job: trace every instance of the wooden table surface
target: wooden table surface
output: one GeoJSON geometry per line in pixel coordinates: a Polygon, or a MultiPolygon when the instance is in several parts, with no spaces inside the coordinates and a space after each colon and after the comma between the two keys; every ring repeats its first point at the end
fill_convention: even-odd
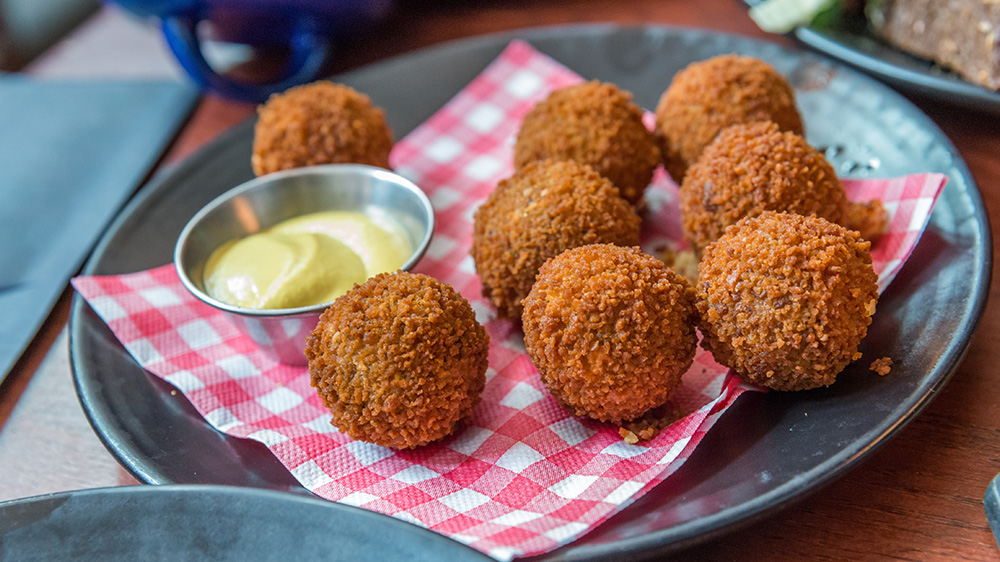
{"type": "MultiPolygon", "coordinates": [[[[677,560],[996,560],[999,553],[981,507],[985,486],[1000,468],[1000,409],[992,367],[1000,342],[1000,316],[992,288],[988,306],[965,358],[949,383],[915,421],[848,474],[772,517],[685,552],[677,560]]],[[[68,358],[66,330],[68,291],[33,344],[0,389],[0,500],[66,490],[136,484],[103,447],[85,419],[74,393],[68,358]]],[[[340,53],[334,73],[442,41],[496,31],[543,25],[589,22],[684,25],[725,31],[791,44],[788,40],[764,34],[749,20],[741,3],[734,0],[637,0],[616,2],[601,0],[514,0],[496,2],[399,0],[394,16],[340,53]]],[[[966,161],[982,193],[991,218],[1000,215],[1000,118],[968,113],[930,100],[914,100],[950,137],[966,161]]],[[[202,100],[167,155],[164,162],[178,161],[224,130],[252,115],[253,106],[208,96],[202,100]]]]}

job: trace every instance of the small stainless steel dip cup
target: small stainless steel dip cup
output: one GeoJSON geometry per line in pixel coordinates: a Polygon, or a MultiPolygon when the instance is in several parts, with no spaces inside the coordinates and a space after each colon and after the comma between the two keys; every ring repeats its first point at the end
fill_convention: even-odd
{"type": "Polygon", "coordinates": [[[174,254],[174,264],[184,286],[199,300],[225,313],[240,331],[252,339],[260,349],[285,364],[303,365],[307,363],[304,353],[306,338],[315,327],[319,316],[333,301],[305,307],[278,309],[257,309],[238,306],[219,301],[206,293],[203,277],[204,266],[212,252],[226,243],[267,229],[285,220],[311,213],[327,211],[350,211],[362,213],[377,219],[389,219],[401,227],[413,248],[413,253],[400,269],[409,270],[419,261],[429,244],[434,228],[434,213],[430,201],[420,188],[405,178],[382,168],[356,164],[332,164],[300,168],[268,174],[241,184],[213,200],[190,219],[178,238],[174,254]]]}

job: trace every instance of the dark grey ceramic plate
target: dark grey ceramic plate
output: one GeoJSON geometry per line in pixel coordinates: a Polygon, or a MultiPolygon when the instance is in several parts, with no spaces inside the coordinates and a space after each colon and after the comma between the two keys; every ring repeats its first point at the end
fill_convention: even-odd
{"type": "Polygon", "coordinates": [[[0,503],[0,559],[23,562],[40,561],[91,562],[176,561],[253,562],[299,560],[350,562],[422,561],[483,562],[492,559],[464,545],[411,524],[379,514],[318,499],[265,490],[238,487],[177,485],[173,486],[136,486],[76,491],[0,503]]]}
{"type": "MultiPolygon", "coordinates": [[[[951,177],[920,245],[883,298],[862,349],[865,357],[847,369],[832,388],[806,392],[743,395],[707,436],[690,460],[665,482],[581,540],[546,556],[558,560],[589,560],[612,556],[646,557],[692,544],[778,509],[841,474],[913,418],[956,369],[984,307],[991,268],[990,234],[981,198],[966,167],[952,145],[926,116],[884,85],[814,54],[789,51],[767,43],[699,31],[654,27],[577,26],[539,29],[460,41],[398,57],[336,78],[369,94],[387,113],[394,130],[400,137],[433,113],[486,66],[512,38],[521,37],[586,77],[611,81],[634,93],[641,106],[653,107],[674,73],[690,62],[726,52],[753,54],[769,61],[796,83],[810,141],[833,148],[829,152],[841,173],[891,175],[935,170],[951,177]],[[866,370],[869,362],[884,355],[894,359],[892,376],[878,377],[866,370]]],[[[154,483],[216,483],[304,491],[260,443],[226,436],[210,428],[178,392],[138,367],[87,305],[77,298],[71,316],[71,352],[78,394],[93,426],[110,451],[142,481],[154,483]]],[[[86,267],[87,274],[125,273],[169,263],[174,241],[188,218],[217,194],[249,178],[252,123],[240,125],[146,187],[114,223],[86,267]]]]}

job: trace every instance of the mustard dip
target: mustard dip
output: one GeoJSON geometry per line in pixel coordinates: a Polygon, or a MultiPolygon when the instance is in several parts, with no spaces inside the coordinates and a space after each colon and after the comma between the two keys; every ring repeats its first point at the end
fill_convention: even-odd
{"type": "Polygon", "coordinates": [[[412,246],[399,226],[387,221],[376,220],[362,213],[346,211],[331,211],[305,215],[282,222],[269,229],[226,244],[213,252],[205,266],[204,280],[206,292],[215,299],[237,306],[264,309],[293,308],[316,305],[334,300],[371,276],[399,269],[412,254],[412,246]]]}

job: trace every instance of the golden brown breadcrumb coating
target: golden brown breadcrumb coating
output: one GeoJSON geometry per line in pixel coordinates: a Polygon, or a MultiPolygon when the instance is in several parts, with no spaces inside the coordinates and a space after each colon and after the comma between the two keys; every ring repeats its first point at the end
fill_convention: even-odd
{"type": "Polygon", "coordinates": [[[400,271],[376,275],[338,299],[322,314],[317,326],[308,339],[306,351],[312,384],[333,416],[332,424],[352,438],[398,449],[419,447],[448,435],[479,401],[485,382],[489,339],[468,302],[450,286],[429,276],[400,271]]]}
{"type": "Polygon", "coordinates": [[[382,109],[373,105],[368,97],[347,86],[326,81],[320,81],[292,88],[282,93],[272,95],[258,110],[258,118],[254,130],[253,152],[251,161],[254,173],[258,176],[285,169],[332,163],[357,163],[389,168],[388,156],[393,145],[393,137],[382,109]]]}
{"type": "Polygon", "coordinates": [[[708,146],[688,170],[679,190],[679,197],[684,235],[697,253],[722,235],[726,227],[747,216],[754,216],[766,211],[786,211],[806,215],[816,215],[838,224],[845,224],[849,207],[843,187],[827,160],[800,136],[791,132],[782,132],[772,121],[729,126],[708,146]]]}
{"type": "Polygon", "coordinates": [[[886,356],[875,360],[871,363],[869,369],[881,376],[885,376],[891,372],[892,362],[891,358],[886,356]]]}
{"type": "Polygon", "coordinates": [[[642,110],[632,102],[632,95],[609,83],[592,81],[554,91],[544,100],[536,105],[525,117],[518,135],[514,151],[515,167],[520,168],[530,162],[549,158],[573,160],[590,166],[620,189],[623,197],[635,205],[639,202],[661,158],[656,139],[642,122],[642,110]]]}
{"type": "Polygon", "coordinates": [[[807,217],[790,213],[768,212],[741,220],[705,250],[700,266],[698,290],[703,347],[711,351],[716,361],[733,369],[743,380],[777,390],[800,390],[830,385],[849,362],[860,357],[857,347],[865,335],[878,300],[877,281],[869,251],[870,243],[861,239],[858,234],[818,217],[807,217]]]}
{"type": "Polygon", "coordinates": [[[785,79],[773,67],[761,60],[752,57],[732,55],[723,55],[691,64],[677,74],[661,97],[656,110],[657,124],[656,132],[661,145],[665,167],[675,181],[680,183],[688,167],[719,132],[730,125],[768,120],[776,123],[780,129],[803,134],[803,124],[795,103],[794,91],[785,79]]]}
{"type": "Polygon", "coordinates": [[[639,244],[640,219],[631,205],[619,196],[619,189],[588,166],[571,161],[546,160],[529,163],[509,178],[502,181],[475,214],[471,253],[483,286],[483,293],[497,309],[499,315],[517,321],[521,316],[521,301],[529,292],[539,269],[545,261],[570,248],[593,243],[610,243],[630,246],[639,244]]]}
{"type": "Polygon", "coordinates": [[[615,423],[632,420],[667,401],[692,363],[697,345],[694,298],[694,290],[688,282],[653,256],[643,253],[636,247],[629,248],[607,244],[596,244],[571,249],[546,262],[524,304],[523,323],[527,352],[553,396],[573,414],[615,423]]]}

